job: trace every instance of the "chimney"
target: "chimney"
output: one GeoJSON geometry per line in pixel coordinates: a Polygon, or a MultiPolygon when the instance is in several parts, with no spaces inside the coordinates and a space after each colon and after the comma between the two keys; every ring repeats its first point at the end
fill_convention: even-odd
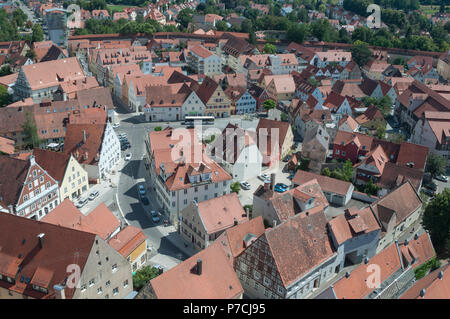
{"type": "Polygon", "coordinates": [[[274,189],[275,181],[275,175],[277,174],[273,173],[271,174],[270,185],[270,189],[272,190],[274,189]]]}
{"type": "Polygon", "coordinates": [[[417,233],[414,235],[414,239],[417,240],[419,237],[417,233]]]}
{"type": "Polygon", "coordinates": [[[86,132],[87,131],[83,130],[83,143],[86,143],[86,132]]]}
{"type": "Polygon", "coordinates": [[[346,278],[349,278],[350,276],[350,272],[346,272],[345,275],[346,278]]]}
{"type": "Polygon", "coordinates": [[[420,292],[420,296],[423,297],[424,297],[426,291],[424,287],[420,292]]]}
{"type": "Polygon", "coordinates": [[[200,275],[202,274],[202,259],[198,259],[197,262],[197,274],[200,275]]]}
{"type": "Polygon", "coordinates": [[[409,242],[408,239],[405,239],[404,245],[407,246],[409,242]]]}
{"type": "Polygon", "coordinates": [[[274,219],[273,222],[273,227],[275,228],[277,225],[277,220],[274,219]]]}
{"type": "Polygon", "coordinates": [[[44,233],[40,233],[37,237],[38,237],[39,243],[40,248],[42,249],[43,247],[45,235],[44,233]]]}
{"type": "Polygon", "coordinates": [[[443,277],[443,271],[440,271],[438,275],[438,277],[441,281],[443,277]]]}
{"type": "Polygon", "coordinates": [[[367,257],[364,258],[364,263],[367,264],[368,264],[369,260],[369,258],[367,257]]]}
{"type": "Polygon", "coordinates": [[[53,288],[55,292],[55,295],[56,299],[66,299],[65,296],[65,290],[64,286],[58,285],[54,285],[53,288]]]}
{"type": "Polygon", "coordinates": [[[238,221],[235,217],[234,219],[234,226],[237,226],[238,225],[238,221]]]}

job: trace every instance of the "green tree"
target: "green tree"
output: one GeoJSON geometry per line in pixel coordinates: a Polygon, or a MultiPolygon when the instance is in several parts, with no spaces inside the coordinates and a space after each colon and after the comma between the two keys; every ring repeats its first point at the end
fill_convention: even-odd
{"type": "Polygon", "coordinates": [[[240,184],[239,182],[234,182],[236,183],[233,183],[230,185],[231,191],[237,194],[239,193],[240,189],[241,189],[240,184]]]}
{"type": "Polygon", "coordinates": [[[0,107],[3,107],[10,104],[11,102],[11,97],[8,93],[6,88],[2,86],[0,86],[0,107]]]}
{"type": "Polygon", "coordinates": [[[450,188],[445,188],[443,192],[434,197],[427,206],[424,212],[422,222],[423,226],[430,234],[432,241],[435,246],[437,251],[442,252],[449,251],[450,247],[450,188]]]}
{"type": "Polygon", "coordinates": [[[149,281],[155,278],[159,275],[159,269],[149,266],[147,266],[143,268],[138,270],[133,277],[133,286],[134,290],[138,291],[144,287],[149,281]]]}
{"type": "Polygon", "coordinates": [[[385,135],[386,131],[386,127],[382,125],[379,125],[376,130],[375,136],[376,135],[379,139],[383,139],[385,135]]]}
{"type": "Polygon", "coordinates": [[[39,42],[44,40],[44,35],[42,27],[38,24],[34,24],[32,28],[32,42],[39,42]]]}
{"type": "Polygon", "coordinates": [[[266,43],[264,47],[263,52],[266,54],[276,54],[276,49],[275,45],[268,43],[266,43]]]}
{"type": "Polygon", "coordinates": [[[29,111],[26,114],[26,120],[23,126],[23,130],[24,142],[26,148],[31,148],[38,147],[42,142],[39,138],[36,124],[32,115],[29,111]]]}
{"type": "Polygon", "coordinates": [[[363,188],[363,192],[367,194],[377,196],[378,192],[380,189],[380,187],[379,187],[373,183],[372,179],[368,179],[370,180],[365,184],[363,188]]]}
{"type": "Polygon", "coordinates": [[[293,24],[288,28],[286,36],[291,41],[293,41],[298,43],[302,43],[307,35],[308,35],[308,28],[306,24],[293,24]]]}
{"type": "Polygon", "coordinates": [[[161,131],[162,129],[162,127],[160,126],[156,126],[154,129],[154,131],[161,131]]]}
{"type": "Polygon", "coordinates": [[[228,30],[228,26],[226,22],[224,21],[217,21],[215,26],[218,31],[226,31],[228,30]]]}
{"type": "Polygon", "coordinates": [[[426,172],[428,172],[431,174],[432,178],[436,177],[436,176],[444,174],[446,169],[446,162],[445,158],[441,155],[433,154],[435,153],[430,153],[428,156],[426,166],[426,172]]]}
{"type": "Polygon", "coordinates": [[[12,73],[11,69],[9,65],[4,65],[6,66],[0,67],[0,77],[12,74],[12,73]]]}
{"type": "Polygon", "coordinates": [[[263,108],[267,111],[271,109],[273,109],[277,106],[276,105],[275,101],[271,100],[272,99],[268,99],[263,102],[263,108]]]}
{"type": "Polygon", "coordinates": [[[365,65],[368,61],[370,58],[372,54],[367,45],[367,44],[361,41],[357,40],[354,44],[352,48],[351,47],[352,58],[360,67],[365,65]]]}

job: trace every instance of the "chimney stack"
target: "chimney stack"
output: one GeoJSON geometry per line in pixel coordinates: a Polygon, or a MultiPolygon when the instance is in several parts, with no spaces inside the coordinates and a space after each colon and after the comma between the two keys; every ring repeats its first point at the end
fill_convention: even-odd
{"type": "Polygon", "coordinates": [[[270,182],[270,186],[271,190],[274,190],[275,180],[275,175],[277,174],[273,173],[272,172],[270,182]]]}
{"type": "Polygon", "coordinates": [[[274,219],[273,222],[273,227],[275,228],[277,225],[277,220],[274,219]]]}
{"type": "Polygon", "coordinates": [[[83,130],[83,143],[86,143],[86,132],[87,131],[83,130]]]}
{"type": "Polygon", "coordinates": [[[420,296],[423,297],[424,297],[426,291],[424,287],[420,292],[420,296]]]}
{"type": "Polygon", "coordinates": [[[197,262],[197,274],[200,275],[202,274],[202,259],[198,259],[197,262]]]}
{"type": "Polygon", "coordinates": [[[40,233],[37,237],[38,237],[39,243],[40,248],[42,249],[43,247],[45,235],[44,233],[40,233]]]}
{"type": "Polygon", "coordinates": [[[345,277],[348,278],[350,277],[350,272],[346,272],[345,277]]]}
{"type": "Polygon", "coordinates": [[[59,285],[54,285],[53,288],[55,292],[55,295],[56,299],[66,299],[65,296],[65,288],[63,286],[59,285]]]}
{"type": "Polygon", "coordinates": [[[441,281],[443,277],[443,271],[440,271],[438,275],[438,277],[441,281]]]}
{"type": "Polygon", "coordinates": [[[238,222],[236,218],[234,218],[234,226],[237,226],[238,224],[238,222]]]}
{"type": "Polygon", "coordinates": [[[419,237],[417,233],[414,235],[414,239],[417,240],[419,237]]]}

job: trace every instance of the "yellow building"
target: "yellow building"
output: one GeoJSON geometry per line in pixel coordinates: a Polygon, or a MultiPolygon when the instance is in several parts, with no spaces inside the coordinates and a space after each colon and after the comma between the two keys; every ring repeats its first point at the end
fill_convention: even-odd
{"type": "Polygon", "coordinates": [[[61,201],[67,198],[74,201],[83,193],[89,189],[88,174],[73,156],[69,154],[40,149],[34,149],[33,154],[37,163],[49,173],[58,183],[61,201]]]}
{"type": "Polygon", "coordinates": [[[116,235],[111,238],[108,243],[112,247],[127,259],[131,266],[132,272],[135,272],[140,269],[146,264],[147,260],[147,237],[143,234],[142,230],[136,227],[132,226],[128,226],[123,229],[116,235]]]}
{"type": "Polygon", "coordinates": [[[209,116],[222,117],[227,117],[235,113],[235,108],[232,104],[231,100],[225,93],[222,88],[219,84],[209,77],[206,77],[198,89],[197,94],[202,101],[206,105],[205,111],[205,115],[209,116]]]}

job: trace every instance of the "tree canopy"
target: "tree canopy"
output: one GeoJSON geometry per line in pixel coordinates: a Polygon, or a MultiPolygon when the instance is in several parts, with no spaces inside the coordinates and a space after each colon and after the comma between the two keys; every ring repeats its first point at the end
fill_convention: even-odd
{"type": "Polygon", "coordinates": [[[422,223],[425,229],[429,231],[432,241],[435,246],[436,250],[442,252],[446,250],[448,252],[450,248],[450,188],[445,188],[443,192],[435,196],[433,200],[431,200],[424,211],[422,223]]]}

